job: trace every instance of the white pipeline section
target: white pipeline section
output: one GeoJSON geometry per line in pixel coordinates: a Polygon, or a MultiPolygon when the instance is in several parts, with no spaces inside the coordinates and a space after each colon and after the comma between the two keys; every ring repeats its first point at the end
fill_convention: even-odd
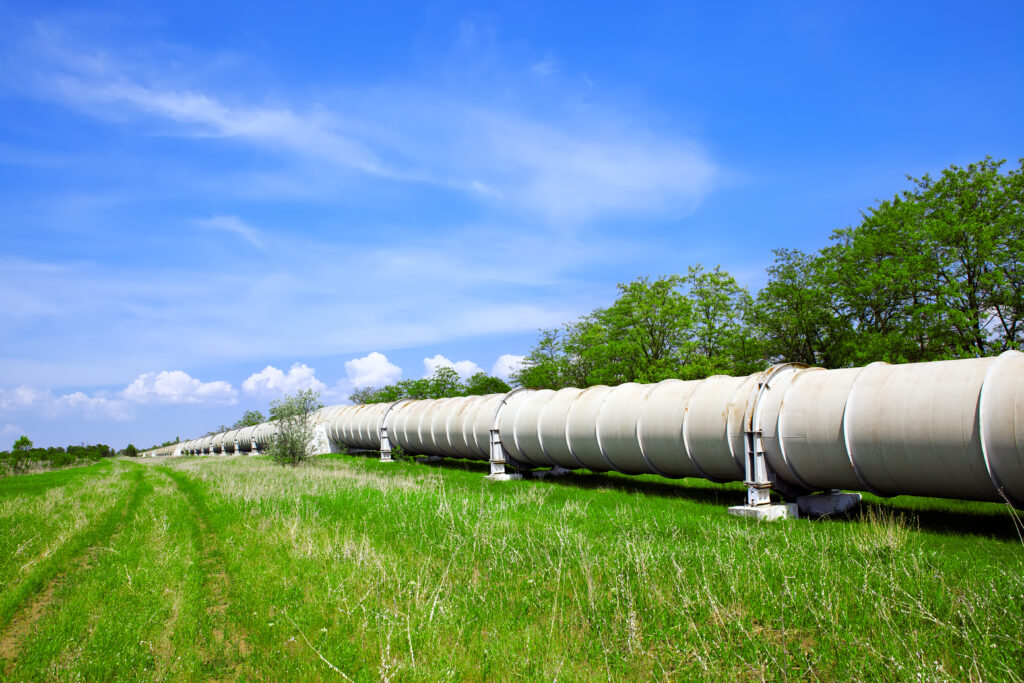
{"type": "MultiPolygon", "coordinates": [[[[716,376],[694,381],[668,380],[659,383],[532,391],[519,389],[507,394],[324,408],[316,418],[332,451],[337,447],[383,451],[386,457],[395,446],[411,454],[487,460],[499,475],[506,465],[520,469],[556,467],[746,482],[750,506],[768,505],[770,489],[790,496],[837,489],[867,491],[887,496],[904,494],[1003,502],[1024,508],[1024,353],[1009,351],[998,357],[899,365],[877,363],[861,368],[829,370],[786,364],[746,377],[716,376]]],[[[183,453],[249,452],[266,449],[274,435],[273,422],[184,443],[183,453]]]]}

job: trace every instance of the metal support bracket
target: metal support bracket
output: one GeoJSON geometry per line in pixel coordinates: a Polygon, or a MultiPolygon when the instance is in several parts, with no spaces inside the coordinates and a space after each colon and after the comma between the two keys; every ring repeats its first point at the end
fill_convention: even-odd
{"type": "Polygon", "coordinates": [[[402,405],[414,400],[406,398],[395,401],[390,404],[381,417],[378,429],[380,442],[380,462],[395,462],[392,452],[392,445],[387,426],[387,421],[391,412],[402,405]]]}
{"type": "Polygon", "coordinates": [[[489,434],[489,453],[490,473],[486,478],[492,481],[508,481],[522,478],[521,474],[508,472],[506,468],[509,463],[508,453],[503,446],[500,431],[501,416],[505,406],[510,398],[517,393],[533,391],[520,386],[505,394],[499,403],[492,418],[489,434]]]}
{"type": "Polygon", "coordinates": [[[758,391],[748,405],[745,417],[745,451],[744,464],[745,474],[744,483],[747,487],[746,505],[730,507],[729,514],[754,518],[766,521],[798,517],[798,508],[796,504],[773,504],[770,499],[775,477],[768,463],[763,445],[761,423],[761,409],[765,393],[771,390],[771,382],[778,375],[793,368],[793,364],[783,364],[774,366],[765,371],[759,381],[758,391]]]}
{"type": "Polygon", "coordinates": [[[522,479],[521,475],[516,473],[509,473],[506,468],[508,463],[507,454],[502,443],[499,429],[493,428],[489,430],[490,438],[489,456],[490,472],[487,479],[494,481],[505,481],[517,479],[522,479]]]}
{"type": "Polygon", "coordinates": [[[387,427],[382,424],[379,429],[380,435],[380,462],[393,462],[395,461],[392,455],[391,443],[388,434],[387,427]]]}
{"type": "Polygon", "coordinates": [[[751,506],[771,504],[770,495],[773,484],[764,452],[761,431],[746,431],[745,477],[744,484],[748,487],[747,494],[747,504],[751,506]]]}

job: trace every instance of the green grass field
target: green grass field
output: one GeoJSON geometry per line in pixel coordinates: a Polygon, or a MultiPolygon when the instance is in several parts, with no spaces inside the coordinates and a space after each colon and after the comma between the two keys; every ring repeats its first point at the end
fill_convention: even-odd
{"type": "Polygon", "coordinates": [[[0,479],[0,680],[211,679],[340,680],[757,680],[761,679],[1014,680],[1024,678],[1024,548],[1013,514],[1003,506],[905,498],[869,501],[855,520],[758,523],[727,516],[726,507],[743,499],[741,487],[644,477],[580,474],[551,480],[492,483],[482,479],[487,466],[472,463],[386,464],[358,456],[330,456],[290,469],[259,458],[168,459],[157,462],[106,461],[94,466],[0,479]]]}

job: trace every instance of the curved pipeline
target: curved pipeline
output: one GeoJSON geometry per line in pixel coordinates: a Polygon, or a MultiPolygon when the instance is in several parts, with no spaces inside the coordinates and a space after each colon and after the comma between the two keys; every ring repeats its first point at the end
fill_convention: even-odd
{"type": "MultiPolygon", "coordinates": [[[[493,461],[492,444],[498,442],[509,463],[523,468],[558,467],[674,477],[699,477],[717,481],[743,481],[751,436],[756,438],[777,489],[796,491],[843,489],[873,492],[885,496],[905,494],[989,501],[1007,501],[1024,508],[1024,354],[1011,350],[997,357],[896,365],[876,363],[860,368],[828,370],[786,363],[746,377],[714,376],[699,380],[535,391],[519,390],[503,394],[324,408],[317,418],[330,442],[356,449],[379,450],[384,427],[392,444],[410,453],[493,461]]],[[[201,453],[264,450],[277,427],[266,423],[184,443],[181,452],[201,453]]]]}

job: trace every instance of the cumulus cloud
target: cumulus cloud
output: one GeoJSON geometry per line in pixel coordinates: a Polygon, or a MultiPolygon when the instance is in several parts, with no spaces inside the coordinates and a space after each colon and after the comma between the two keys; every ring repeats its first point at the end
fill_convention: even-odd
{"type": "Polygon", "coordinates": [[[437,353],[433,358],[424,358],[423,361],[425,372],[423,377],[431,377],[439,367],[449,367],[454,369],[461,379],[465,380],[477,373],[482,371],[482,368],[472,361],[465,360],[454,362],[437,353]]]}
{"type": "MultiPolygon", "coordinates": [[[[68,414],[74,414],[89,418],[107,417],[122,421],[131,419],[132,413],[125,400],[103,396],[91,396],[79,391],[55,397],[49,389],[39,389],[25,385],[21,385],[12,390],[0,390],[0,410],[39,413],[52,417],[68,414]]],[[[12,424],[6,426],[16,429],[12,424]]]]}
{"type": "Polygon", "coordinates": [[[315,377],[315,370],[302,363],[294,363],[287,373],[275,367],[268,365],[261,372],[250,375],[242,384],[243,389],[247,394],[268,395],[278,395],[289,394],[308,389],[322,393],[326,391],[326,385],[315,377]]]}
{"type": "Polygon", "coordinates": [[[348,380],[352,387],[363,387],[367,386],[378,387],[397,382],[401,375],[401,368],[389,361],[384,354],[377,352],[372,352],[366,356],[350,360],[345,362],[345,368],[348,380]]]}
{"type": "Polygon", "coordinates": [[[124,401],[98,396],[91,396],[79,391],[57,397],[53,403],[53,408],[56,413],[71,413],[83,415],[90,418],[103,417],[108,417],[118,420],[125,421],[131,419],[132,414],[124,401]]]}
{"type": "Polygon", "coordinates": [[[512,374],[522,369],[525,356],[521,355],[507,354],[502,354],[496,361],[491,370],[491,375],[505,380],[509,380],[512,374]]]}
{"type": "Polygon", "coordinates": [[[49,391],[37,389],[26,385],[21,385],[11,390],[0,390],[0,409],[7,410],[21,408],[29,408],[40,405],[53,399],[49,391]]]}
{"type": "Polygon", "coordinates": [[[229,383],[222,381],[203,382],[179,370],[142,374],[127,386],[122,394],[125,399],[140,403],[165,403],[169,404],[192,403],[211,403],[229,405],[237,404],[237,392],[229,383]]]}

